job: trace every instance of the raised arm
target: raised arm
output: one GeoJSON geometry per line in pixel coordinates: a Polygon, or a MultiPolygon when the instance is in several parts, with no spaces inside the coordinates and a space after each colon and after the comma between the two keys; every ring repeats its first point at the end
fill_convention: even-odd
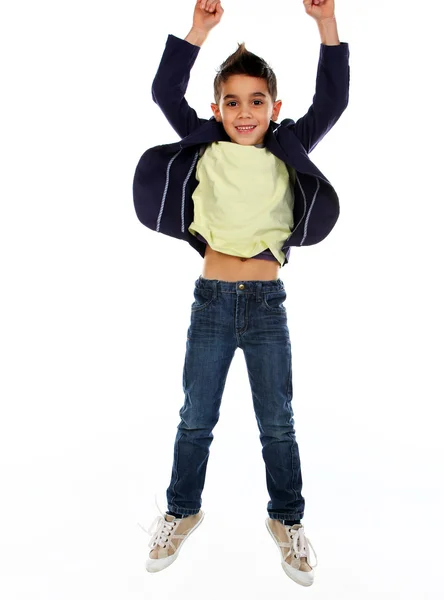
{"type": "Polygon", "coordinates": [[[195,110],[190,107],[184,96],[189,83],[190,73],[201,47],[213,27],[219,23],[224,12],[220,0],[198,0],[194,8],[193,23],[191,30],[184,40],[170,34],[167,41],[159,66],[152,85],[152,96],[154,101],[159,107],[177,134],[182,138],[188,135],[208,119],[199,118],[195,110]]]}
{"type": "Polygon", "coordinates": [[[312,104],[305,115],[294,123],[289,119],[290,125],[285,125],[294,132],[304,147],[307,153],[311,152],[338,120],[348,104],[349,98],[350,71],[349,64],[349,48],[347,43],[339,41],[337,26],[334,10],[334,0],[303,0],[306,12],[316,20],[321,38],[320,56],[318,66],[315,93],[312,104]]]}

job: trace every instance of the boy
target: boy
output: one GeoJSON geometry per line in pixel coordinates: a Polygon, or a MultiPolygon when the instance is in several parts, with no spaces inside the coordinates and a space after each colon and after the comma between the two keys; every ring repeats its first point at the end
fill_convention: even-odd
{"type": "Polygon", "coordinates": [[[267,528],[280,551],[281,564],[286,574],[300,585],[311,586],[314,576],[309,547],[302,523],[304,503],[298,445],[295,438],[293,414],[291,347],[285,306],[286,292],[278,270],[288,262],[291,246],[317,244],[331,231],[339,215],[338,197],[331,184],[307,156],[337,121],[348,104],[349,76],[349,45],[338,40],[333,0],[304,0],[305,11],[318,22],[322,42],[315,96],[308,112],[295,123],[290,118],[276,125],[282,102],[276,100],[276,79],[272,70],[261,58],[247,51],[243,43],[222,65],[214,81],[215,103],[211,104],[213,116],[210,120],[200,119],[184,98],[192,66],[210,30],[220,22],[223,12],[220,0],[198,0],[194,8],[193,27],[184,41],[170,34],[152,88],[153,97],[182,141],[147,150],[138,163],[134,180],[134,201],[138,219],[149,228],[186,241],[204,257],[203,272],[195,282],[183,375],[185,399],[175,442],[171,481],[167,491],[168,510],[153,522],[147,571],[156,573],[175,561],[184,542],[202,521],[201,499],[213,429],[217,422],[226,377],[236,349],[241,347],[245,356],[259,430],[269,495],[267,528]]]}

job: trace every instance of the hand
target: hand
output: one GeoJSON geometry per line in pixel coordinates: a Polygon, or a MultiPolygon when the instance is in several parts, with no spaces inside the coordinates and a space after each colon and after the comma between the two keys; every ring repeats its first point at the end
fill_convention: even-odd
{"type": "Polygon", "coordinates": [[[224,12],[220,0],[197,0],[194,11],[193,20],[193,29],[208,33],[213,27],[219,23],[224,12]]]}
{"type": "Polygon", "coordinates": [[[304,5],[306,13],[312,17],[317,21],[333,18],[335,14],[334,0],[303,0],[304,5]]]}

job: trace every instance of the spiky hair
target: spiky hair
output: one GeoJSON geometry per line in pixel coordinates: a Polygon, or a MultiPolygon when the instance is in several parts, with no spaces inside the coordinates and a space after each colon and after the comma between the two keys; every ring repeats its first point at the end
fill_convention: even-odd
{"type": "Polygon", "coordinates": [[[238,45],[237,50],[226,59],[220,66],[214,81],[214,91],[215,103],[219,104],[221,94],[222,84],[226,82],[231,75],[243,74],[264,79],[273,102],[275,102],[277,97],[277,86],[276,77],[270,66],[260,57],[247,50],[244,41],[238,45]]]}

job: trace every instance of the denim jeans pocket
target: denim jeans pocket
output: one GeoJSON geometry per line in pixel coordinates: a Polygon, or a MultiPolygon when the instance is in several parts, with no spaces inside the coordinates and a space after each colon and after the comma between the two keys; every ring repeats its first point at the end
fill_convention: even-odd
{"type": "Polygon", "coordinates": [[[195,286],[194,291],[194,296],[195,300],[192,304],[191,309],[192,312],[196,312],[204,309],[209,306],[213,299],[213,291],[212,289],[195,286]]]}
{"type": "Polygon", "coordinates": [[[277,312],[281,312],[285,313],[286,309],[283,303],[286,299],[287,295],[285,289],[275,291],[263,293],[263,304],[266,309],[270,311],[277,312]]]}

